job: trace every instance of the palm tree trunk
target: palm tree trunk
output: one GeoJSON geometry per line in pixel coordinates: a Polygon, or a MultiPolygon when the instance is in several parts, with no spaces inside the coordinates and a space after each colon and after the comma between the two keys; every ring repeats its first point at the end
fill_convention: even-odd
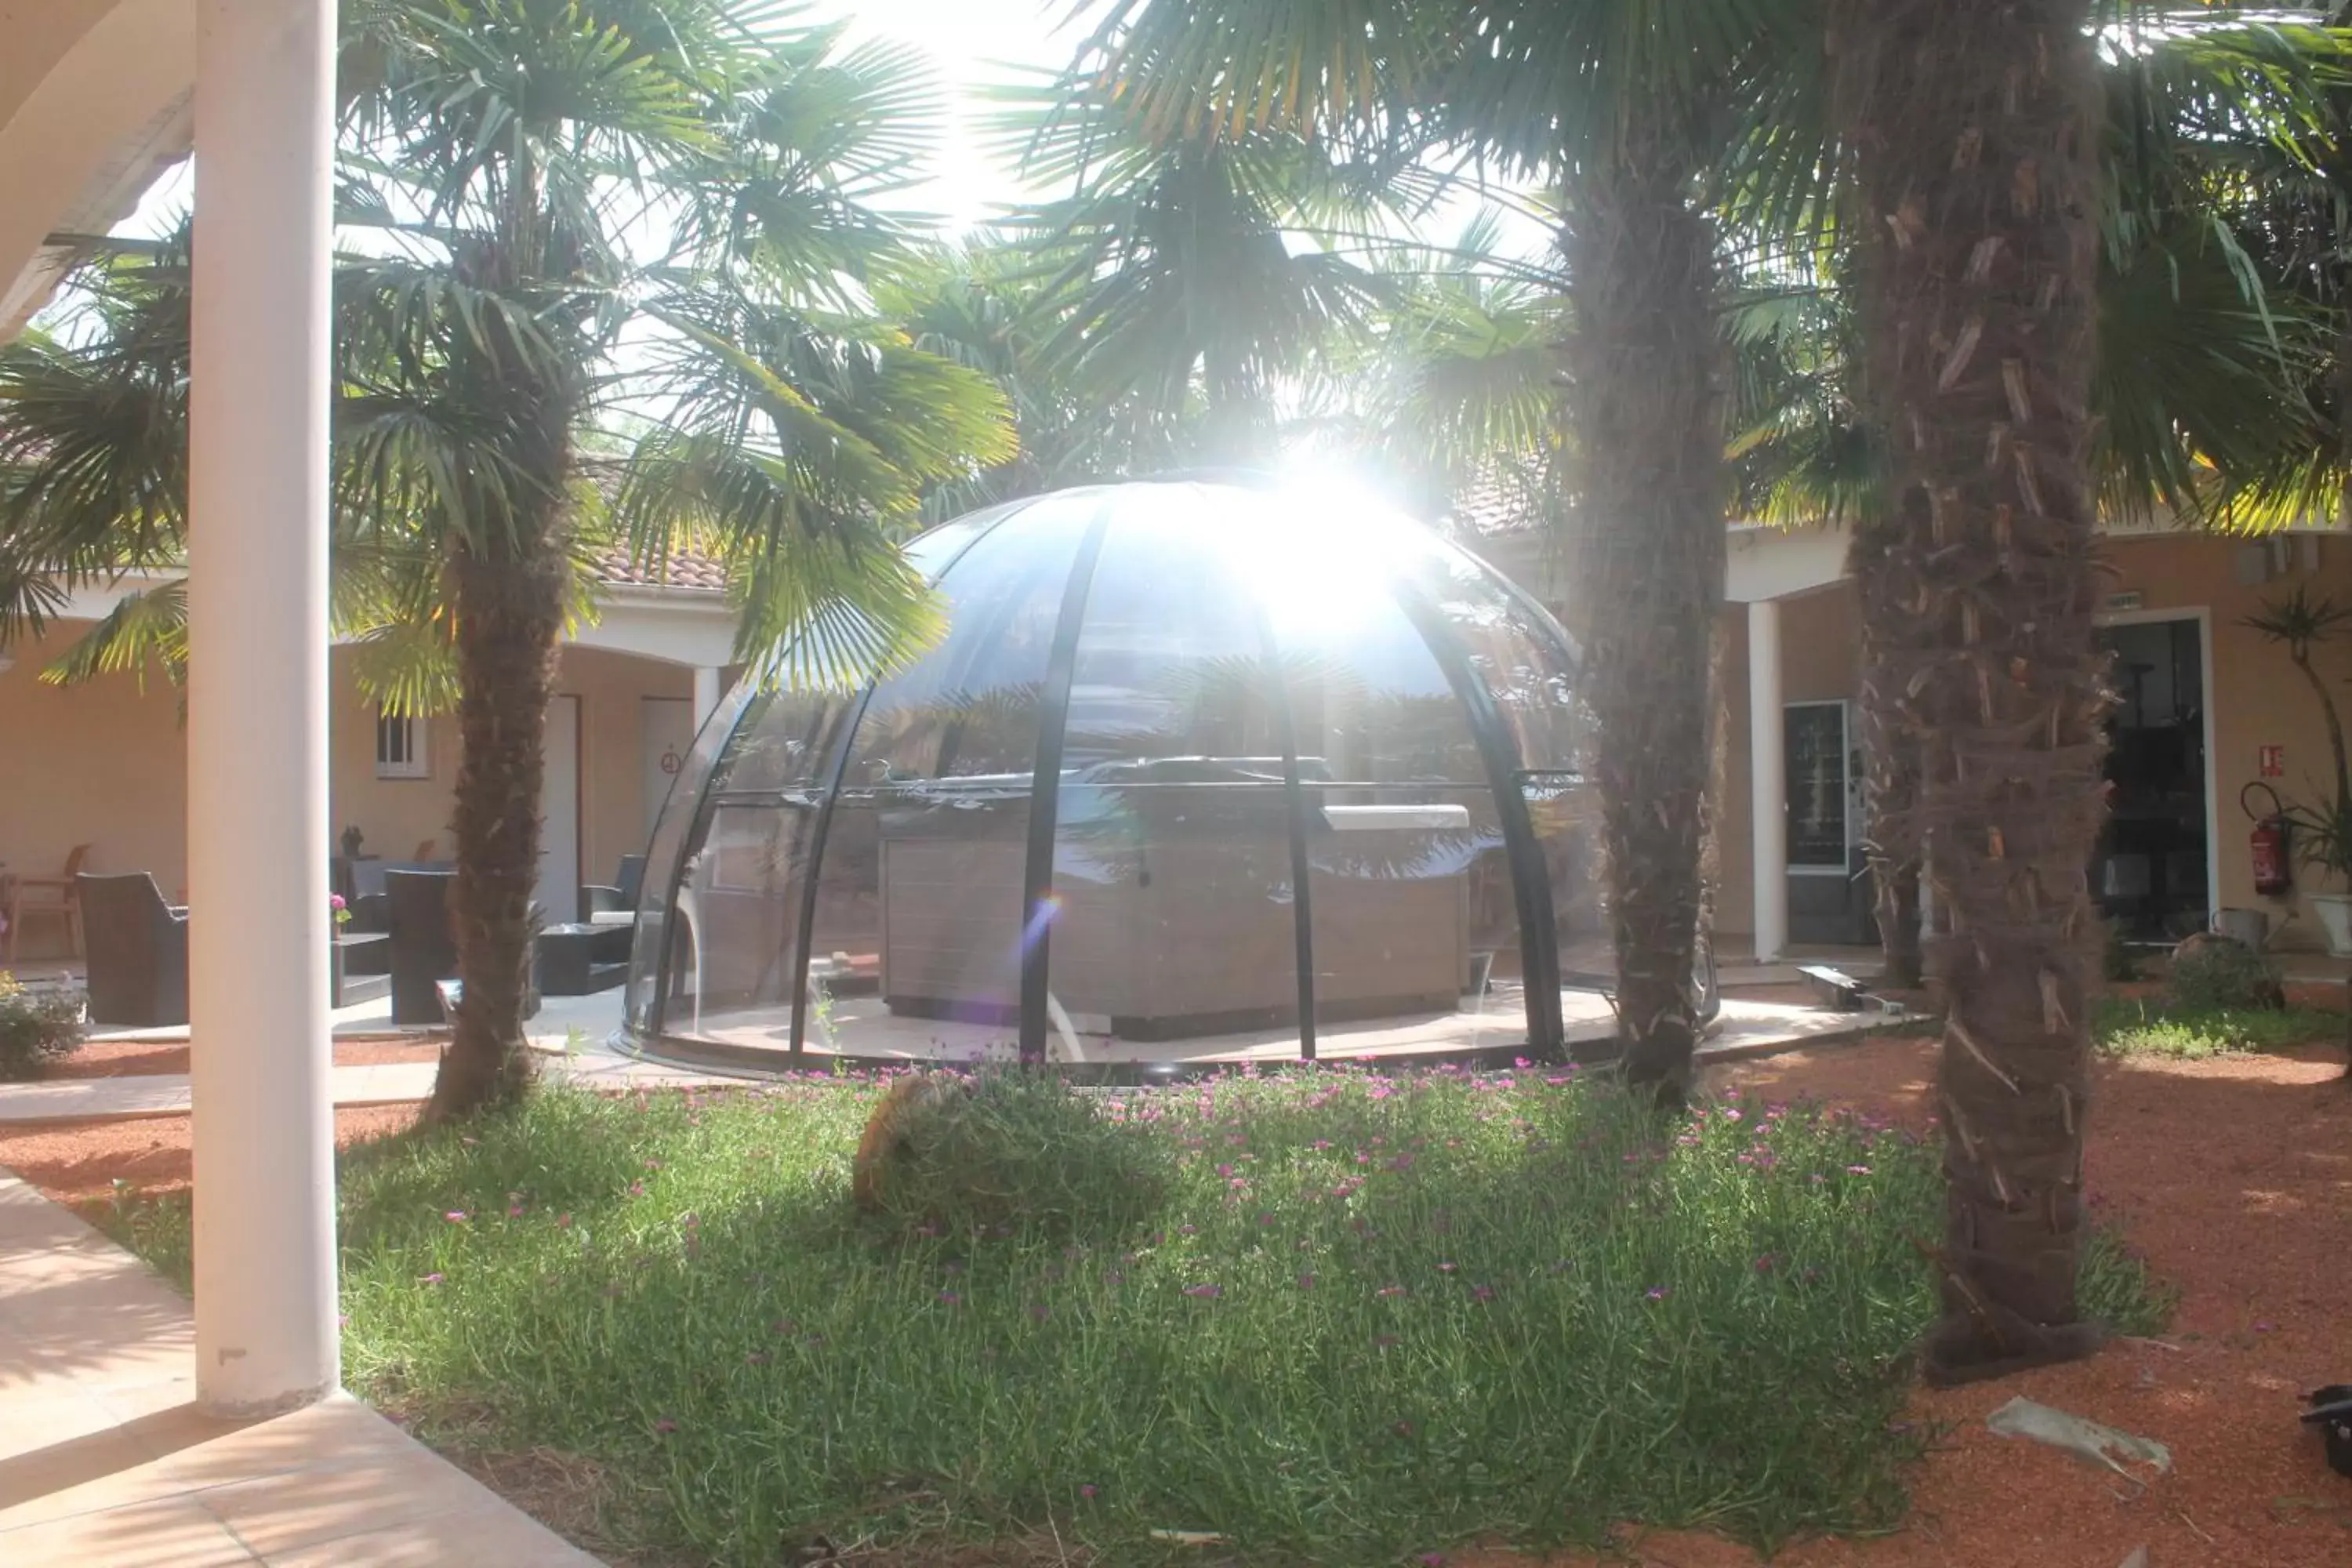
{"type": "Polygon", "coordinates": [[[1579,468],[1574,587],[1583,633],[1618,979],[1619,1044],[1628,1080],[1677,1104],[1690,1084],[1698,1019],[1693,966],[1703,904],[1702,852],[1710,759],[1710,652],[1725,572],[1726,472],[1716,302],[1717,244],[1711,222],[1691,205],[1686,167],[1635,150],[1578,181],[1562,238],[1572,322],[1566,346],[1571,443],[1579,468]]]}
{"type": "Polygon", "coordinates": [[[1840,0],[1833,19],[1838,118],[1856,162],[1868,394],[1889,447],[1893,538],[1877,614],[1889,637],[1881,667],[1900,726],[1919,747],[1919,796],[1905,827],[1924,845],[1939,914],[1929,961],[1948,1010],[1938,1087],[1946,1136],[1947,1229],[1937,1258],[1942,1314],[1927,1338],[1924,1367],[1933,1382],[1964,1381],[2087,1353],[2101,1337],[2076,1307],[2088,1045],[2084,1001],[2099,934],[2085,875],[2102,811],[2099,784],[2107,686],[2092,625],[2098,600],[2087,410],[2095,324],[2097,91],[2085,0],[1840,0]]]}
{"type": "Polygon", "coordinates": [[[1923,972],[1919,908],[1919,846],[1910,828],[1916,817],[1918,755],[1905,729],[1895,700],[1900,694],[1888,677],[1885,662],[1892,634],[1885,619],[1894,607],[1890,563],[1892,531],[1884,520],[1873,517],[1855,522],[1847,571],[1856,583],[1863,666],[1857,710],[1863,747],[1870,828],[1865,843],[1882,945],[1885,984],[1908,990],[1921,985],[1923,972]]]}
{"type": "Polygon", "coordinates": [[[425,1118],[436,1122],[512,1103],[529,1089],[532,1067],[523,1026],[530,991],[534,898],[540,866],[543,744],[562,626],[562,562],[512,562],[461,554],[447,570],[463,692],[459,710],[463,754],[455,791],[452,825],[457,867],[452,915],[463,990],[425,1118]]]}

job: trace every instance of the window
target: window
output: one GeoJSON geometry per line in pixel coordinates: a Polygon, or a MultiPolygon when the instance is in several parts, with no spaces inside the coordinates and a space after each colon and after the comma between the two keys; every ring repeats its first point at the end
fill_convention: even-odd
{"type": "Polygon", "coordinates": [[[381,779],[423,779],[430,776],[427,751],[428,723],[421,718],[386,713],[380,710],[376,728],[375,754],[375,775],[381,779]]]}

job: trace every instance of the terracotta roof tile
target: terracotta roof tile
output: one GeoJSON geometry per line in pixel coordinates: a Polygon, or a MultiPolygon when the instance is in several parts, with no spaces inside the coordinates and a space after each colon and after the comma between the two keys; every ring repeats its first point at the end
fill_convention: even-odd
{"type": "Polygon", "coordinates": [[[608,585],[651,586],[718,593],[727,588],[727,570],[721,562],[697,552],[674,552],[658,564],[634,563],[626,545],[613,545],[599,555],[598,577],[608,585]]]}

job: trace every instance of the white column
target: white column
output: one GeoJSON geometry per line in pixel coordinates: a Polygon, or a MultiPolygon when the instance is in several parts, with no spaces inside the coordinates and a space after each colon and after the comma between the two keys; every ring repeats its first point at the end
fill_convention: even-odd
{"type": "Polygon", "coordinates": [[[1748,605],[1753,866],[1753,921],[1756,958],[1760,963],[1777,962],[1785,954],[1788,932],[1788,879],[1780,618],[1778,602],[1767,599],[1748,605]]]}
{"type": "Polygon", "coordinates": [[[210,1413],[251,1415],[300,1405],[339,1384],[327,955],[328,528],[329,300],[334,0],[199,0],[197,39],[190,462],[188,781],[197,1399],[210,1413]]]}
{"type": "Polygon", "coordinates": [[[711,667],[697,667],[694,670],[693,708],[693,723],[698,733],[718,706],[722,697],[722,669],[711,667]]]}

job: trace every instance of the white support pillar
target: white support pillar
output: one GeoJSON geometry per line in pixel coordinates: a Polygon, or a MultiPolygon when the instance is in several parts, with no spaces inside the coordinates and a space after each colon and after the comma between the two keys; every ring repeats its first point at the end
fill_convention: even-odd
{"type": "Polygon", "coordinates": [[[711,667],[695,667],[694,671],[693,705],[692,709],[694,727],[698,734],[719,705],[723,693],[722,669],[711,667]]]}
{"type": "Polygon", "coordinates": [[[188,781],[197,1401],[211,1413],[248,1416],[294,1407],[329,1394],[339,1383],[328,967],[328,449],[334,0],[199,0],[197,42],[190,458],[188,781]]]}
{"type": "Polygon", "coordinates": [[[1784,956],[1788,936],[1788,872],[1780,618],[1779,602],[1764,598],[1748,605],[1753,866],[1753,922],[1755,952],[1758,963],[1775,963],[1784,956]]]}

